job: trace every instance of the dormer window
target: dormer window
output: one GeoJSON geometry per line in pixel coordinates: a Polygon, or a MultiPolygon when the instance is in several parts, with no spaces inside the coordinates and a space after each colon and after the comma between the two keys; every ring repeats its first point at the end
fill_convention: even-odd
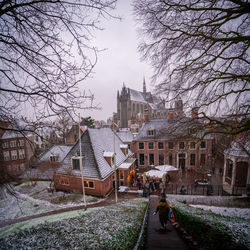
{"type": "Polygon", "coordinates": [[[59,156],[57,155],[50,155],[50,162],[57,162],[59,158],[59,156]]]}
{"type": "Polygon", "coordinates": [[[72,157],[71,160],[71,165],[73,170],[80,170],[80,163],[81,157],[72,157]]]}
{"type": "Polygon", "coordinates": [[[123,153],[127,158],[128,155],[128,145],[124,144],[121,144],[120,147],[123,153]]]}
{"type": "Polygon", "coordinates": [[[113,167],[115,163],[114,162],[114,152],[109,152],[105,151],[103,154],[103,155],[105,159],[109,164],[112,168],[113,167]]]}
{"type": "Polygon", "coordinates": [[[147,135],[150,136],[154,136],[155,134],[155,130],[153,129],[148,129],[147,131],[147,135]]]}

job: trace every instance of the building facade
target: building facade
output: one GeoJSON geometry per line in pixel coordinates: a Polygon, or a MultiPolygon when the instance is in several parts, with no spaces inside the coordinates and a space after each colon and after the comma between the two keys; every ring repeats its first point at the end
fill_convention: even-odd
{"type": "Polygon", "coordinates": [[[147,169],[159,165],[171,165],[182,170],[192,169],[208,170],[212,168],[212,152],[213,142],[212,137],[207,135],[200,141],[195,140],[187,126],[189,118],[184,118],[179,120],[171,120],[167,119],[153,120],[144,123],[142,127],[133,142],[133,151],[138,161],[138,167],[142,169],[147,169]]]}

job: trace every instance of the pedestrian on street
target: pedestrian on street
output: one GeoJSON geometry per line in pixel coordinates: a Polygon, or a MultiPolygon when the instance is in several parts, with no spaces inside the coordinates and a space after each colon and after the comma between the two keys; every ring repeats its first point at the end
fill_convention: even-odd
{"type": "Polygon", "coordinates": [[[166,225],[168,220],[169,210],[170,212],[170,207],[168,203],[165,198],[166,197],[161,197],[161,198],[158,204],[154,213],[152,214],[155,215],[156,215],[158,211],[159,213],[159,219],[161,224],[161,228],[159,229],[163,230],[166,230],[166,225]]]}

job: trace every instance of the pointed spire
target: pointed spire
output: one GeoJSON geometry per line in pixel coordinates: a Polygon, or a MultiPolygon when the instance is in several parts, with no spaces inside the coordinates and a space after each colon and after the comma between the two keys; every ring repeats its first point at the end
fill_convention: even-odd
{"type": "Polygon", "coordinates": [[[143,76],[143,92],[145,96],[146,94],[146,87],[145,76],[143,76]]]}

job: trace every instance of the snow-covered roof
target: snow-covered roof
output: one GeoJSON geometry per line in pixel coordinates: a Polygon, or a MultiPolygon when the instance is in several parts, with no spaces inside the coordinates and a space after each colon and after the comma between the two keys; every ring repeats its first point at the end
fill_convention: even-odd
{"type": "Polygon", "coordinates": [[[179,170],[173,166],[169,165],[159,165],[161,166],[156,166],[155,168],[161,171],[166,171],[164,172],[170,171],[174,171],[179,170]]]}
{"type": "Polygon", "coordinates": [[[143,92],[138,91],[133,89],[128,88],[130,92],[130,97],[131,101],[134,101],[144,103],[146,104],[147,102],[144,97],[143,92]]]}
{"type": "Polygon", "coordinates": [[[106,152],[106,150],[103,154],[104,157],[113,157],[114,156],[114,152],[106,152]]]}
{"type": "Polygon", "coordinates": [[[134,158],[127,158],[129,159],[125,159],[127,160],[125,161],[117,168],[122,169],[129,169],[130,166],[134,163],[136,159],[134,158]]]}
{"type": "Polygon", "coordinates": [[[48,151],[42,155],[39,161],[40,162],[46,161],[50,160],[50,156],[58,156],[58,161],[61,162],[66,156],[73,146],[74,145],[53,145],[48,151]]]}
{"type": "MultiPolygon", "coordinates": [[[[113,172],[113,168],[109,164],[104,157],[104,152],[114,152],[114,147],[116,155],[115,160],[116,167],[119,167],[127,158],[123,153],[120,147],[122,143],[121,139],[109,128],[105,128],[95,129],[88,128],[85,132],[81,137],[81,144],[83,160],[83,177],[103,179],[109,176],[113,172]],[[114,138],[115,140],[115,148],[114,145],[114,138]]],[[[71,158],[75,155],[79,155],[79,140],[73,147],[68,154],[64,160],[64,166],[60,168],[61,173],[66,172],[71,166],[71,158]]],[[[71,172],[75,175],[81,175],[81,172],[78,170],[74,170],[71,172]]],[[[128,149],[128,156],[132,156],[134,154],[128,149]]]]}
{"type": "Polygon", "coordinates": [[[122,149],[126,148],[124,149],[128,148],[128,145],[126,144],[122,144],[121,143],[120,148],[124,148],[122,149]]]}
{"type": "MultiPolygon", "coordinates": [[[[190,118],[184,117],[186,118],[170,120],[168,119],[159,119],[151,120],[147,122],[144,123],[138,133],[134,139],[135,141],[138,140],[149,140],[156,139],[169,140],[179,138],[177,137],[182,138],[190,135],[189,132],[189,124],[191,128],[193,126],[192,122],[193,122],[192,118],[190,118]],[[154,130],[156,134],[152,135],[148,136],[148,130],[154,130]]],[[[211,135],[207,135],[203,138],[206,139],[212,139],[211,135]]]]}
{"type": "Polygon", "coordinates": [[[250,157],[248,153],[250,152],[250,142],[249,142],[242,144],[239,142],[235,142],[235,141],[231,143],[231,148],[225,150],[224,153],[227,155],[235,157],[239,157],[248,158],[250,157]]]}
{"type": "Polygon", "coordinates": [[[167,172],[165,171],[154,170],[150,170],[146,172],[146,176],[151,177],[155,177],[162,178],[163,174],[164,174],[167,172]]]}
{"type": "Polygon", "coordinates": [[[123,142],[132,142],[134,137],[130,130],[121,130],[117,132],[117,134],[123,142]]]}

